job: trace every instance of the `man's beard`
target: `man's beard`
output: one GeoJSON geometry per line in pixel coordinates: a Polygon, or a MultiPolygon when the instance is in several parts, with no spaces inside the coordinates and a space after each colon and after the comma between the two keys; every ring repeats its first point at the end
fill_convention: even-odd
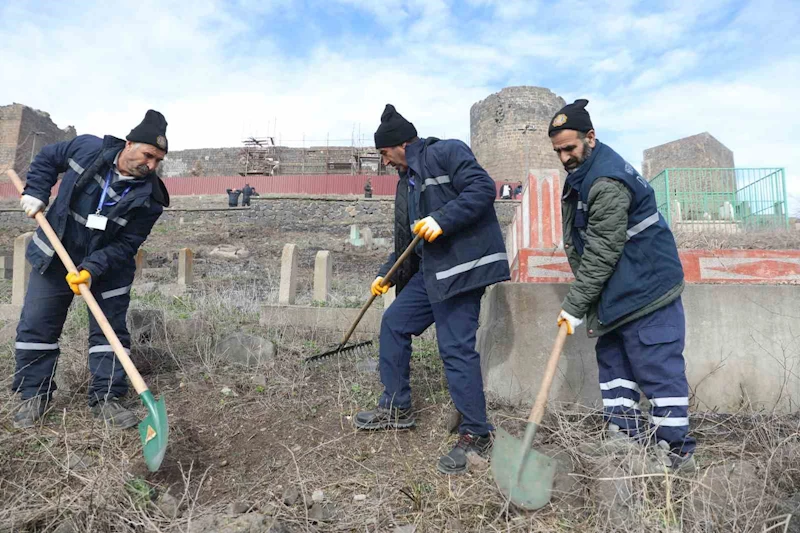
{"type": "Polygon", "coordinates": [[[583,153],[582,157],[578,158],[573,158],[568,161],[564,165],[565,170],[569,173],[576,171],[591,155],[593,150],[591,146],[589,145],[589,141],[585,139],[582,140],[583,148],[583,153]]]}
{"type": "Polygon", "coordinates": [[[139,165],[129,170],[129,172],[132,176],[140,178],[146,176],[149,172],[149,167],[146,165],[139,165]]]}

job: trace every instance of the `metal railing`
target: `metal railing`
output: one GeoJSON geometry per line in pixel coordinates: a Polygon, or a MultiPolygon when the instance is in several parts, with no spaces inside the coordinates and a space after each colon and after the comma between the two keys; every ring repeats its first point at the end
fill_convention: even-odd
{"type": "Polygon", "coordinates": [[[680,168],[676,169],[666,169],[648,181],[655,191],[658,208],[673,228],[701,231],[707,229],[715,231],[736,232],[746,230],[784,229],[788,227],[788,209],[784,168],[680,168]]]}

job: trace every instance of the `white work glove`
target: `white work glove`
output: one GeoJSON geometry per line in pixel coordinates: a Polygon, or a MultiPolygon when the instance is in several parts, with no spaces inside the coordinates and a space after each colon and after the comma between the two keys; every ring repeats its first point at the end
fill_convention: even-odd
{"type": "Polygon", "coordinates": [[[35,217],[36,213],[42,211],[46,204],[34,196],[28,195],[23,195],[20,200],[20,205],[21,207],[28,217],[33,218],[35,217]]]}
{"type": "Polygon", "coordinates": [[[563,322],[567,324],[567,331],[568,335],[572,335],[577,327],[583,323],[583,319],[574,317],[562,309],[559,315],[558,314],[557,324],[560,328],[563,322]]]}

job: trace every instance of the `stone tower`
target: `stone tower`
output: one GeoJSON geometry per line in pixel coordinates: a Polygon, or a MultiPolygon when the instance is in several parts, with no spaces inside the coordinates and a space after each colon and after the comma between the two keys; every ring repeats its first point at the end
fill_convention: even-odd
{"type": "Polygon", "coordinates": [[[31,108],[22,104],[15,103],[7,106],[0,106],[0,180],[5,179],[4,173],[6,169],[12,168],[24,178],[31,160],[45,145],[72,139],[76,137],[76,129],[72,126],[61,129],[53,122],[48,113],[31,108]]]}
{"type": "Polygon", "coordinates": [[[475,104],[470,109],[471,147],[478,161],[496,182],[525,182],[529,169],[563,169],[553,150],[547,134],[549,122],[558,110],[565,105],[565,101],[548,89],[530,86],[507,87],[475,104]]]}

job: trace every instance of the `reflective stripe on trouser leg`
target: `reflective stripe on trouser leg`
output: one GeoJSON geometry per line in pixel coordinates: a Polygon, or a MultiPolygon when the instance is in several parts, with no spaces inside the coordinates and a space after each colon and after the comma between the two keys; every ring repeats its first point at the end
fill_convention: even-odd
{"type": "Polygon", "coordinates": [[[60,352],[58,342],[70,304],[74,296],[64,279],[66,272],[60,263],[53,262],[43,275],[35,270],[31,271],[27,290],[15,340],[15,357],[16,367],[11,390],[21,393],[23,400],[41,394],[50,394],[57,389],[54,379],[57,362],[60,352]]]}
{"type": "Polygon", "coordinates": [[[484,289],[481,288],[457,295],[432,305],[440,354],[442,358],[450,394],[456,408],[463,417],[458,433],[465,434],[485,435],[493,429],[487,419],[480,360],[480,356],[475,348],[481,299],[484,289]]]}
{"type": "Polygon", "coordinates": [[[651,423],[654,428],[656,440],[663,440],[669,443],[673,451],[684,453],[694,451],[695,439],[689,436],[688,397],[689,388],[686,377],[683,353],[685,341],[685,323],[682,303],[680,298],[665,307],[620,328],[620,333],[625,341],[625,349],[638,384],[644,394],[651,402],[651,423]]]}
{"type": "Polygon", "coordinates": [[[380,355],[379,368],[384,390],[378,404],[382,407],[411,408],[410,363],[412,348],[411,335],[421,335],[433,322],[433,315],[424,284],[422,272],[414,275],[392,304],[382,315],[379,351],[380,355]]]}
{"type": "MultiPolygon", "coordinates": [[[[128,387],[125,371],[91,312],[89,312],[90,331],[89,342],[89,369],[92,376],[88,392],[90,405],[97,403],[98,399],[124,396],[128,387]]],[[[126,317],[130,301],[130,293],[125,293],[115,297],[106,299],[98,296],[109,287],[93,287],[92,291],[95,295],[100,306],[115,333],[124,347],[129,350],[130,346],[130,336],[127,328],[126,317]]],[[[115,286],[128,284],[118,280],[115,286]]]]}
{"type": "Polygon", "coordinates": [[[600,386],[603,405],[604,419],[618,426],[632,437],[636,436],[642,429],[641,413],[639,409],[640,391],[630,366],[621,337],[613,331],[598,338],[596,346],[596,356],[598,365],[600,386]]]}

